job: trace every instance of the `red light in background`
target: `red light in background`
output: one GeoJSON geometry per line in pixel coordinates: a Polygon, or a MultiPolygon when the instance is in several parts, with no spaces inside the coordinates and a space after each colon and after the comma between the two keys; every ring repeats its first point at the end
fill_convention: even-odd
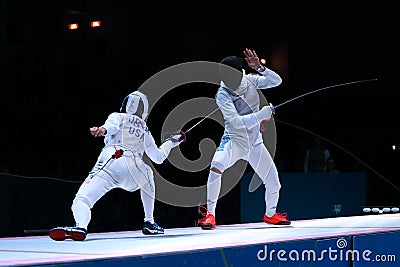
{"type": "Polygon", "coordinates": [[[101,21],[99,20],[95,21],[91,21],[90,25],[92,28],[96,27],[100,27],[101,25],[101,21]]]}
{"type": "Polygon", "coordinates": [[[68,27],[70,30],[74,30],[79,28],[79,24],[77,23],[72,23],[68,25],[68,27]]]}
{"type": "Polygon", "coordinates": [[[262,59],[260,60],[261,64],[266,64],[266,60],[264,59],[262,59]]]}

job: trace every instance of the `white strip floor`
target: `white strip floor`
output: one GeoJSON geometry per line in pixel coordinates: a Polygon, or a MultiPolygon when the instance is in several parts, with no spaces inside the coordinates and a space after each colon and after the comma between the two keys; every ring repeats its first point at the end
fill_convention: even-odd
{"type": "Polygon", "coordinates": [[[40,264],[70,262],[84,260],[140,255],[199,250],[247,245],[272,243],[305,239],[311,239],[389,231],[400,230],[400,214],[379,214],[373,215],[342,217],[320,219],[292,221],[292,226],[275,226],[262,223],[254,223],[217,226],[215,230],[202,230],[198,228],[185,228],[165,229],[165,235],[145,236],[139,231],[99,233],[89,233],[85,241],[77,242],[71,240],[61,241],[53,241],[47,236],[38,236],[7,238],[0,238],[0,266],[32,266],[40,264]]]}

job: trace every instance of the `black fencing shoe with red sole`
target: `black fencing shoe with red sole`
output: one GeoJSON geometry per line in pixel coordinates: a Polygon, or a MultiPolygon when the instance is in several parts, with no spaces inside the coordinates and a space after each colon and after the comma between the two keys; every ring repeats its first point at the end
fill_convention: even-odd
{"type": "Polygon", "coordinates": [[[62,241],[66,239],[72,239],[76,241],[83,241],[86,237],[87,233],[86,229],[77,227],[57,227],[50,230],[49,233],[50,238],[57,241],[62,241]]]}

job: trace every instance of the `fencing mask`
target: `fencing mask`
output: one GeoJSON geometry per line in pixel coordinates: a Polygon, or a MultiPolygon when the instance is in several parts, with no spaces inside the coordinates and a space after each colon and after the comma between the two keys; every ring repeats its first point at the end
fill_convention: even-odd
{"type": "Polygon", "coordinates": [[[243,75],[243,59],[239,57],[235,56],[226,56],[220,63],[220,73],[221,79],[226,86],[231,90],[235,90],[240,86],[243,75]]]}
{"type": "Polygon", "coordinates": [[[148,115],[148,101],[147,96],[142,93],[138,91],[134,91],[124,98],[120,111],[121,112],[139,116],[140,117],[145,121],[148,115]]]}

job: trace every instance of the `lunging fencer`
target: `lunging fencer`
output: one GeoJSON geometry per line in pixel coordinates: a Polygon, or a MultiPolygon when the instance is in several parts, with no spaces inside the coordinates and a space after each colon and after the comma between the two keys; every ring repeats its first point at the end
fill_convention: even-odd
{"type": "Polygon", "coordinates": [[[50,230],[49,235],[53,240],[60,241],[69,238],[80,242],[86,238],[88,226],[91,220],[91,210],[95,203],[108,192],[115,188],[121,188],[130,192],[140,190],[144,213],[144,219],[142,233],[146,235],[163,234],[165,230],[155,222],[153,215],[155,199],[155,187],[153,171],[142,159],[144,152],[155,164],[161,164],[168,156],[172,148],[177,146],[183,141],[182,134],[174,134],[158,147],[146,124],[146,120],[148,113],[148,99],[142,92],[134,91],[125,98],[119,112],[114,112],[110,114],[102,126],[90,128],[90,133],[96,137],[104,137],[105,146],[98,157],[97,161],[76,194],[71,207],[75,223],[74,227],[57,227],[50,230]]]}
{"type": "Polygon", "coordinates": [[[197,222],[202,229],[216,229],[216,222],[215,218],[217,201],[219,197],[223,172],[239,160],[246,160],[262,180],[265,186],[265,213],[263,219],[264,223],[279,225],[291,225],[286,213],[277,213],[277,208],[281,186],[277,170],[272,157],[263,142],[260,126],[261,122],[271,119],[275,109],[271,104],[260,108],[260,101],[257,89],[266,89],[279,86],[282,82],[281,76],[261,64],[255,51],[246,48],[244,52],[245,59],[249,67],[257,71],[260,75],[246,74],[244,70],[244,58],[233,56],[225,57],[220,63],[221,84],[216,94],[216,102],[223,115],[225,129],[220,144],[216,149],[212,161],[207,183],[207,207],[202,206],[200,211],[204,217],[197,222]]]}

